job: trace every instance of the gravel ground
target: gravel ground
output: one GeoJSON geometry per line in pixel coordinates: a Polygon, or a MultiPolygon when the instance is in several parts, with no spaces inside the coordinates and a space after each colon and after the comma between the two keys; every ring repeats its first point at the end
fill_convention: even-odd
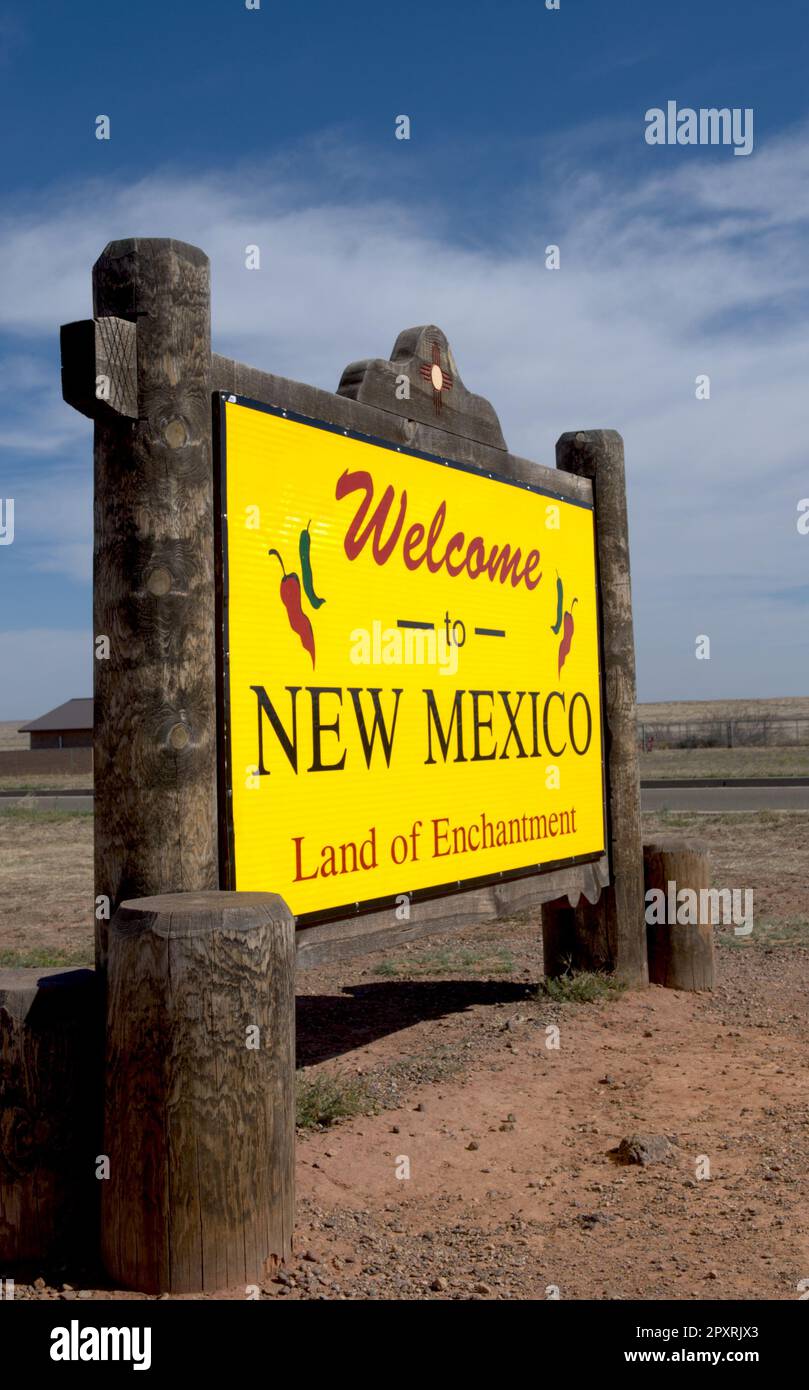
{"type": "MultiPolygon", "coordinates": [[[[809,997],[809,816],[767,813],[761,816],[667,816],[647,821],[644,832],[697,834],[712,848],[714,885],[753,887],[756,929],[748,939],[717,931],[718,980],[715,992],[697,995],[659,989],[599,996],[593,1003],[553,999],[539,991],[541,944],[537,924],[521,919],[468,929],[450,938],[303,972],[298,979],[298,1062],[301,1099],[330,1086],[331,1097],[299,1132],[295,1257],[257,1290],[226,1289],[211,1297],[281,1299],[797,1299],[809,1272],[807,1025],[809,997]],[[650,1163],[622,1163],[616,1149],[635,1135],[634,1151],[651,1154],[650,1163]],[[350,1113],[322,1125],[339,1108],[350,1113]]],[[[33,1270],[16,1284],[17,1299],[138,1298],[108,1287],[96,1269],[33,1270]]]]}

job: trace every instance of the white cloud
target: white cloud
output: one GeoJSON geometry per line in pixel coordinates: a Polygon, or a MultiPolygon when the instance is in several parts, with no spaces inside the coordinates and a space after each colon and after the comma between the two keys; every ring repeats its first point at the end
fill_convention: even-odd
{"type": "MultiPolygon", "coordinates": [[[[494,401],[512,450],[552,464],[554,440],[563,430],[601,426],[621,429],[627,444],[641,691],[648,699],[668,692],[753,695],[769,680],[773,693],[800,693],[807,681],[792,647],[798,609],[772,596],[804,582],[809,542],[795,531],[795,504],[809,489],[804,401],[809,328],[804,309],[809,282],[805,242],[809,203],[809,137],[800,129],[741,161],[693,150],[675,166],[652,150],[643,179],[586,167],[582,142],[547,166],[541,209],[524,193],[493,222],[490,245],[453,242],[445,214],[364,192],[361,202],[339,177],[307,187],[289,160],[262,168],[240,168],[210,176],[157,175],[130,187],[77,188],[7,221],[0,242],[0,330],[16,335],[30,361],[42,336],[53,342],[60,322],[90,314],[89,266],[110,238],[132,235],[170,235],[202,245],[212,258],[214,347],[267,369],[335,389],[343,366],[361,356],[387,356],[401,327],[434,320],[449,334],[466,384],[494,401]],[[712,662],[694,662],[693,638],[715,624],[712,662]],[[562,271],[544,270],[544,246],[552,240],[561,246],[562,271]],[[711,375],[711,402],[695,400],[695,376],[711,375]],[[244,269],[244,247],[261,246],[262,270],[244,269]],[[752,614],[764,659],[749,656],[752,614]]],[[[41,428],[44,450],[90,461],[86,427],[58,403],[58,389],[20,382],[16,415],[4,435],[9,446],[41,428]]],[[[59,520],[46,563],[75,575],[88,548],[87,489],[76,491],[76,474],[66,466],[54,476],[59,520]]],[[[350,149],[339,156],[352,171],[357,163],[350,149]]]]}

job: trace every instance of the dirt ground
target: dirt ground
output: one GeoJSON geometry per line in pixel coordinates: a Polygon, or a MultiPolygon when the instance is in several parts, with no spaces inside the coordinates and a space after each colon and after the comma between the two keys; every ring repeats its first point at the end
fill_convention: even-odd
{"type": "MultiPolygon", "coordinates": [[[[296,1286],[268,1283],[269,1297],[501,1298],[640,1299],[797,1299],[799,1281],[809,1276],[809,1208],[806,1191],[809,1125],[805,1056],[809,953],[805,947],[767,951],[728,947],[720,951],[720,986],[712,996],[693,996],[655,988],[606,1003],[553,1005],[514,980],[432,983],[364,984],[330,997],[335,1015],[355,1014],[372,1036],[339,1063],[373,1081],[393,1068],[398,1094],[389,1111],[304,1138],[300,1144],[298,1248],[304,1256],[293,1273],[296,1286]],[[647,1167],[619,1165],[612,1150],[636,1132],[668,1136],[671,1156],[647,1167]],[[548,1048],[550,1024],[559,1027],[559,1049],[548,1048]],[[410,1178],[396,1177],[405,1157],[410,1178]]],[[[311,980],[301,1001],[303,1018],[329,1018],[323,1000],[328,983],[311,980]]],[[[537,977],[539,964],[533,931],[515,953],[529,980],[537,977]]]]}
{"type": "MultiPolygon", "coordinates": [[[[715,886],[754,888],[756,928],[749,939],[718,929],[718,988],[711,994],[690,995],[656,988],[578,1002],[537,993],[542,949],[537,924],[514,920],[300,974],[298,1007],[299,1116],[297,1226],[294,1262],[260,1287],[264,1299],[589,1299],[796,1299],[809,1272],[809,1096],[806,1049],[809,984],[809,815],[771,812],[728,817],[687,814],[647,818],[645,834],[696,834],[712,848],[715,886]],[[621,1164],[612,1150],[636,1133],[665,1137],[668,1154],[646,1166],[621,1164]]],[[[62,923],[38,901],[25,932],[5,899],[0,948],[26,939],[44,952],[89,941],[89,931],[64,909],[68,885],[79,901],[89,889],[89,825],[74,820],[54,841],[68,880],[80,840],[85,863],[61,892],[62,923]]],[[[136,1298],[105,1287],[98,1273],[65,1269],[16,1286],[19,1298],[136,1298]]],[[[217,1297],[246,1298],[247,1290],[235,1288],[217,1297]]]]}

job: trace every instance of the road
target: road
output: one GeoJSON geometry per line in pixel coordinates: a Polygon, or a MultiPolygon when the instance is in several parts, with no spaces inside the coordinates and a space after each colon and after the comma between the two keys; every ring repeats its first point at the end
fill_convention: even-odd
{"type": "MultiPolygon", "coordinates": [[[[672,782],[662,785],[642,785],[642,807],[644,811],[749,812],[764,810],[809,811],[809,779],[802,778],[785,783],[784,779],[759,779],[729,784],[718,782],[711,784],[684,784],[672,782]]],[[[18,794],[0,791],[0,809],[5,806],[20,806],[43,811],[93,811],[93,795],[88,792],[18,794]]]]}
{"type": "Polygon", "coordinates": [[[672,783],[665,787],[642,787],[642,809],[647,812],[659,810],[709,812],[747,812],[765,810],[809,811],[809,784],[805,780],[800,784],[786,785],[774,783],[762,785],[748,785],[678,786],[672,783]]]}

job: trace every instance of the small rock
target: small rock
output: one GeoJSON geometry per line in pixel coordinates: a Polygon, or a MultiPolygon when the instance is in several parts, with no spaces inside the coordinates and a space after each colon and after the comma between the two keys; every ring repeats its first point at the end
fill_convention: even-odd
{"type": "Polygon", "coordinates": [[[672,1154],[672,1146],[664,1134],[636,1133],[622,1139],[617,1149],[613,1150],[619,1161],[625,1164],[636,1164],[644,1166],[667,1159],[672,1154]]]}
{"type": "Polygon", "coordinates": [[[479,1150],[479,1142],[472,1140],[466,1147],[467,1151],[475,1151],[479,1150]]]}
{"type": "Polygon", "coordinates": [[[439,1276],[434,1279],[433,1280],[430,1285],[430,1289],[434,1291],[445,1291],[448,1287],[448,1281],[444,1278],[439,1276]]]}
{"type": "Polygon", "coordinates": [[[479,1294],[486,1296],[487,1295],[491,1295],[492,1289],[490,1285],[484,1282],[474,1284],[474,1291],[479,1294]]]}

